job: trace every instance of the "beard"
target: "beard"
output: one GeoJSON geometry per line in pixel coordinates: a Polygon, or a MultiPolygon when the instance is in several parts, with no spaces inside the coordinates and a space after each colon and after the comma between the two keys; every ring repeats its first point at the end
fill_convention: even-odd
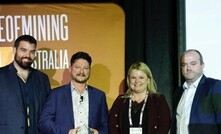
{"type": "Polygon", "coordinates": [[[33,59],[32,59],[28,57],[18,57],[16,52],[15,57],[15,61],[21,68],[25,69],[25,70],[30,68],[32,63],[33,63],[33,59]],[[26,61],[22,61],[25,59],[26,59],[26,61]]]}
{"type": "Polygon", "coordinates": [[[88,80],[90,76],[86,77],[86,75],[84,74],[77,74],[77,76],[73,76],[72,75],[72,79],[78,83],[82,83],[80,84],[85,83],[88,81],[88,80]],[[85,77],[85,78],[81,80],[76,77],[79,76],[80,76],[80,75],[85,77]]]}

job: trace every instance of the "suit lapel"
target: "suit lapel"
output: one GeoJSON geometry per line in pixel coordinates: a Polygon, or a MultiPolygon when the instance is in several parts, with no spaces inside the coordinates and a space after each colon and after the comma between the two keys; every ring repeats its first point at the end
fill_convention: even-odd
{"type": "Polygon", "coordinates": [[[204,84],[206,78],[203,74],[203,77],[202,77],[196,90],[196,91],[193,101],[192,105],[191,110],[190,116],[190,122],[193,122],[191,120],[195,118],[192,118],[191,116],[195,117],[194,114],[194,112],[195,114],[197,110],[198,112],[199,108],[197,108],[201,105],[199,103],[200,101],[199,100],[202,93],[203,92],[204,84]]]}
{"type": "Polygon", "coordinates": [[[178,88],[176,93],[175,93],[173,102],[175,107],[172,109],[176,109],[177,111],[177,107],[181,98],[184,91],[183,87],[182,86],[178,88]]]}
{"type": "Polygon", "coordinates": [[[63,90],[65,97],[67,105],[68,112],[69,114],[74,127],[76,127],[74,125],[74,121],[73,108],[72,99],[71,86],[70,87],[71,84],[70,83],[66,85],[64,90],[63,90]]]}
{"type": "Polygon", "coordinates": [[[8,75],[10,80],[15,82],[13,83],[15,84],[10,84],[8,85],[12,87],[7,89],[10,89],[14,91],[10,91],[13,93],[15,92],[15,93],[18,99],[18,101],[22,109],[24,109],[24,105],[23,98],[21,92],[20,85],[18,81],[18,79],[15,68],[14,68],[13,64],[10,64],[9,69],[10,70],[8,75]]]}
{"type": "Polygon", "coordinates": [[[92,119],[94,110],[93,109],[94,101],[91,99],[96,99],[96,95],[95,97],[92,90],[94,90],[89,86],[88,85],[88,90],[89,104],[89,126],[92,126],[92,119]]]}

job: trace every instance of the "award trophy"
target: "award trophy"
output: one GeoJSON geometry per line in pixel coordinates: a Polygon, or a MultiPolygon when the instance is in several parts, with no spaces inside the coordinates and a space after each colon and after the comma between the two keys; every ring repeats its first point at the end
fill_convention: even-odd
{"type": "Polygon", "coordinates": [[[77,134],[92,134],[92,132],[91,132],[89,127],[84,124],[84,126],[83,124],[77,132],[77,134]]]}

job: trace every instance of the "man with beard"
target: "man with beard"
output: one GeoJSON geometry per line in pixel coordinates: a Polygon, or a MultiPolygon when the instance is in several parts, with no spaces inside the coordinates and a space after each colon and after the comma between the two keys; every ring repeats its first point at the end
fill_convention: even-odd
{"type": "Polygon", "coordinates": [[[185,81],[183,85],[177,89],[174,95],[173,106],[173,112],[171,128],[171,134],[221,134],[221,81],[211,78],[206,77],[203,73],[204,65],[203,57],[199,51],[194,49],[191,49],[184,52],[181,57],[181,68],[182,74],[185,79],[185,81]]]}
{"type": "Polygon", "coordinates": [[[42,112],[40,117],[39,126],[40,131],[44,134],[87,134],[91,133],[96,134],[108,134],[108,110],[106,101],[106,97],[104,92],[98,89],[87,84],[87,82],[90,76],[91,65],[92,59],[87,53],[83,52],[78,52],[72,55],[71,62],[69,70],[72,79],[70,83],[60,87],[54,89],[49,96],[45,104],[42,112]]]}
{"type": "Polygon", "coordinates": [[[47,75],[31,67],[31,63],[32,64],[36,57],[36,52],[37,42],[32,36],[28,35],[23,35],[18,37],[14,43],[13,53],[14,55],[14,61],[10,64],[4,67],[0,68],[0,133],[5,134],[39,134],[37,123],[39,119],[40,113],[48,95],[50,91],[50,85],[49,80],[47,75]]]}

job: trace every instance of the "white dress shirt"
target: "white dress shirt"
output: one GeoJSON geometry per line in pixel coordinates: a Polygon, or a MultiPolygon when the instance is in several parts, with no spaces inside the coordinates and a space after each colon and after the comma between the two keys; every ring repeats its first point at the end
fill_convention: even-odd
{"type": "Polygon", "coordinates": [[[72,89],[71,87],[72,98],[73,112],[74,118],[75,128],[78,127],[80,127],[80,131],[79,129],[78,134],[84,134],[88,133],[88,123],[89,117],[88,119],[89,115],[89,104],[88,95],[87,86],[83,93],[80,94],[78,90],[71,84],[72,86],[71,85],[72,89]]]}
{"type": "Polygon", "coordinates": [[[177,107],[177,112],[176,116],[177,122],[177,134],[189,134],[188,130],[188,126],[190,118],[191,109],[193,101],[197,87],[202,76],[200,76],[193,84],[188,86],[186,82],[183,85],[183,87],[184,91],[179,103],[177,107]]]}

